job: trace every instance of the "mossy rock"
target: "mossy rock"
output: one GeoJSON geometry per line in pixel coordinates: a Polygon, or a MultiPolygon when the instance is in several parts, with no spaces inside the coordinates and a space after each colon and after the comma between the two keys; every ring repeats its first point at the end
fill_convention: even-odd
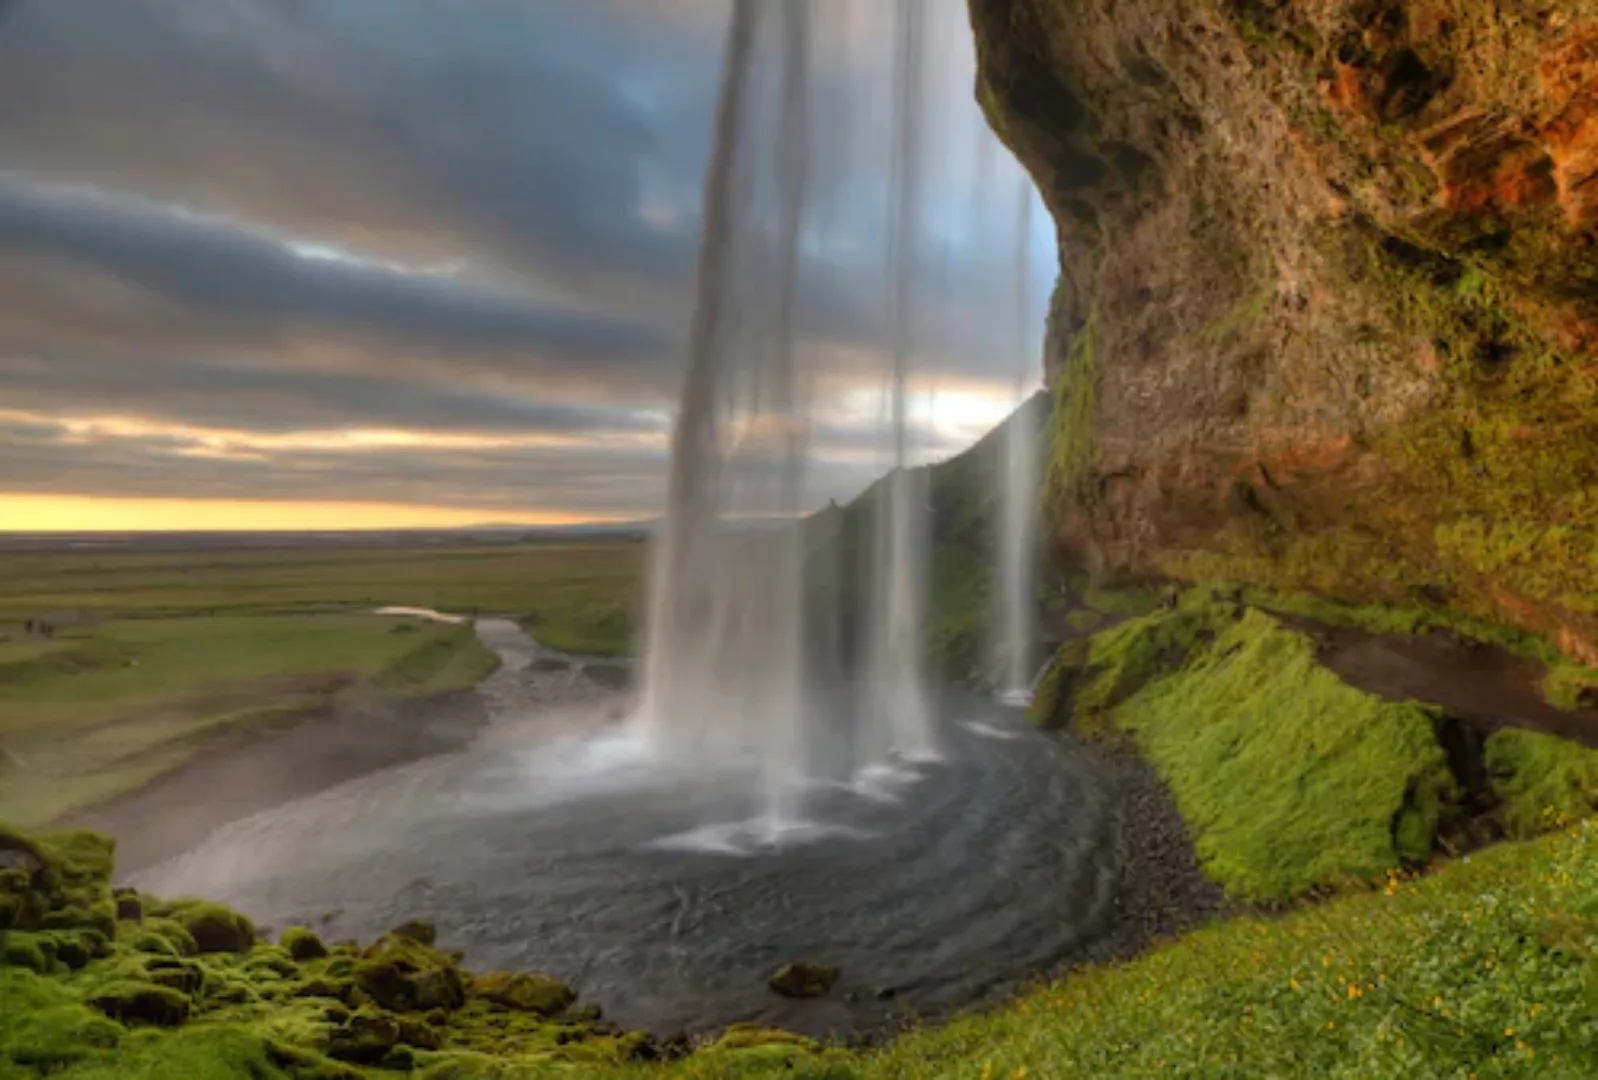
{"type": "Polygon", "coordinates": [[[116,916],[118,920],[136,923],[142,922],[144,915],[143,900],[135,893],[119,895],[115,898],[116,910],[116,916]]]}
{"type": "Polygon", "coordinates": [[[315,1052],[274,1039],[266,1043],[266,1055],[269,1061],[296,1080],[364,1080],[364,1074],[353,1068],[325,1057],[315,1052]]]}
{"type": "Polygon", "coordinates": [[[740,1049],[758,1046],[777,1045],[791,1045],[814,1051],[819,1049],[819,1045],[812,1039],[792,1032],[749,1024],[733,1024],[711,1045],[719,1049],[740,1049]]]}
{"type": "Polygon", "coordinates": [[[390,933],[385,935],[363,952],[353,971],[355,984],[377,1004],[395,1011],[428,1011],[436,1008],[455,1009],[465,1002],[464,981],[460,971],[448,956],[416,940],[390,933]]]}
{"type": "Polygon", "coordinates": [[[399,1027],[399,1042],[404,1045],[426,1051],[436,1051],[443,1045],[443,1036],[433,1025],[421,1018],[413,1016],[398,1016],[397,1020],[399,1027]]]}
{"type": "Polygon", "coordinates": [[[205,969],[194,961],[170,957],[150,956],[143,964],[144,977],[150,982],[192,995],[200,993],[206,987],[207,979],[205,969]]]}
{"type": "Polygon", "coordinates": [[[245,970],[252,974],[268,973],[283,978],[295,978],[301,974],[300,969],[290,954],[283,948],[276,946],[268,946],[252,950],[245,962],[245,970]]]}
{"type": "Polygon", "coordinates": [[[178,1026],[188,1019],[191,1009],[191,999],[180,991],[153,983],[128,980],[119,980],[103,986],[86,998],[87,1003],[111,1018],[125,1024],[145,1024],[159,1026],[178,1026]]]}
{"type": "Polygon", "coordinates": [[[174,917],[191,935],[199,953],[247,953],[254,944],[256,939],[254,926],[247,917],[221,904],[204,902],[180,907],[174,913],[174,917]]]}
{"type": "Polygon", "coordinates": [[[354,980],[347,978],[341,979],[320,975],[311,977],[294,989],[293,996],[301,998],[323,998],[343,1002],[350,1000],[355,989],[354,980]]]}
{"type": "Polygon", "coordinates": [[[337,1060],[366,1065],[377,1065],[400,1041],[400,1026],[397,1018],[387,1013],[373,1010],[361,1010],[353,1014],[341,1025],[328,1033],[327,1054],[337,1060]]]}
{"type": "Polygon", "coordinates": [[[280,937],[279,944],[294,961],[303,962],[325,958],[330,954],[327,947],[313,930],[302,926],[295,926],[285,930],[280,937]]]}
{"type": "Polygon", "coordinates": [[[181,956],[185,957],[198,955],[200,950],[192,934],[181,924],[169,918],[152,918],[145,921],[140,932],[128,941],[129,947],[136,951],[160,955],[181,956]]]}
{"type": "Polygon", "coordinates": [[[399,1044],[389,1049],[378,1063],[383,1070],[402,1072],[411,1072],[416,1068],[417,1060],[415,1051],[409,1045],[399,1044]]]}
{"type": "Polygon", "coordinates": [[[423,945],[432,946],[436,943],[437,936],[436,929],[433,923],[422,920],[410,920],[391,931],[394,936],[403,937],[423,945]]]}
{"type": "Polygon", "coordinates": [[[52,958],[42,947],[40,935],[21,931],[7,931],[0,934],[0,965],[26,968],[40,974],[47,974],[52,968],[52,958]]]}
{"type": "Polygon", "coordinates": [[[576,995],[573,990],[557,980],[545,976],[510,972],[490,972],[477,977],[471,984],[472,995],[504,1008],[549,1017],[560,1014],[576,1001],[576,995]]]}
{"type": "Polygon", "coordinates": [[[768,985],[771,990],[785,997],[802,999],[823,997],[829,992],[839,976],[838,969],[830,965],[812,961],[798,960],[780,968],[769,977],[768,985]]]}

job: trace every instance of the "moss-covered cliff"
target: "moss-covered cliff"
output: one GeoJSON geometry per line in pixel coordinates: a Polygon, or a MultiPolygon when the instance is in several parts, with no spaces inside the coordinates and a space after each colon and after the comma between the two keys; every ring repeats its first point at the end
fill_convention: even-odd
{"type": "Polygon", "coordinates": [[[1229,579],[1357,601],[1420,604],[1510,624],[1545,637],[1572,658],[1598,664],[1598,84],[1598,1],[1582,0],[1376,2],[1365,0],[969,0],[979,50],[979,97],[993,126],[1034,176],[1058,225],[1062,273],[1052,310],[1048,365],[1057,396],[1050,498],[1058,539],[1096,570],[1229,579]]]}

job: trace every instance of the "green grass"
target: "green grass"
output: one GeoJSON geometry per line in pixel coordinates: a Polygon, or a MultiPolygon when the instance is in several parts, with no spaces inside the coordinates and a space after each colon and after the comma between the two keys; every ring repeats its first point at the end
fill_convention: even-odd
{"type": "Polygon", "coordinates": [[[548,644],[562,648],[581,646],[621,654],[633,648],[632,612],[639,593],[645,545],[617,541],[443,547],[291,548],[260,550],[165,552],[86,552],[8,555],[0,579],[0,621],[78,612],[120,617],[157,617],[199,614],[282,614],[410,605],[457,613],[497,613],[528,619],[548,644]]]}
{"type": "Polygon", "coordinates": [[[0,817],[35,825],[141,785],[181,763],[214,734],[243,727],[290,722],[312,714],[346,695],[373,694],[396,698],[474,686],[497,662],[469,628],[364,614],[228,615],[116,620],[62,629],[53,642],[6,641],[0,650],[0,817]]]}
{"type": "Polygon", "coordinates": [[[430,607],[454,613],[492,612],[516,616],[542,643],[573,651],[614,654],[630,651],[643,546],[620,541],[448,547],[314,548],[167,552],[95,551],[6,555],[0,579],[0,817],[34,825],[138,787],[180,764],[213,735],[241,727],[291,723],[352,694],[398,698],[474,686],[496,663],[468,628],[373,616],[374,608],[391,605],[430,607]],[[23,635],[22,621],[46,617],[60,626],[54,641],[23,635]]]}
{"type": "Polygon", "coordinates": [[[1522,838],[1545,830],[1553,820],[1577,820],[1589,816],[1598,806],[1598,753],[1554,736],[1507,727],[1492,734],[1485,743],[1485,759],[1495,792],[1502,801],[1499,817],[1509,835],[1522,838]]]}

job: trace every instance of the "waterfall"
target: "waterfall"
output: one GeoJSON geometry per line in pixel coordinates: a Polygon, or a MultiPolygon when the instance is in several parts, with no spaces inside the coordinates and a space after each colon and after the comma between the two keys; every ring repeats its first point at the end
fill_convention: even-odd
{"type": "Polygon", "coordinates": [[[999,627],[995,637],[995,668],[1000,698],[1016,705],[1029,703],[1033,644],[1033,581],[1037,478],[1037,433],[1035,411],[1026,400],[1034,360],[1030,353],[1032,314],[1029,294],[1033,192],[1029,177],[1021,174],[1015,295],[1017,306],[1015,395],[1021,406],[1009,420],[1004,433],[999,527],[998,580],[999,627]]]}
{"type": "Polygon", "coordinates": [[[812,1],[735,0],[726,46],[713,149],[705,189],[696,296],[672,445],[665,515],[654,546],[636,731],[652,754],[709,769],[735,768],[760,778],[757,835],[770,837],[803,823],[803,791],[820,776],[839,781],[937,756],[925,659],[928,519],[927,469],[915,467],[910,408],[916,373],[917,282],[925,28],[923,0],[899,0],[895,14],[893,129],[881,363],[885,442],[892,469],[871,495],[861,528],[866,564],[853,574],[815,553],[805,521],[807,478],[814,465],[811,429],[820,362],[800,333],[803,243],[818,214],[812,189],[814,154],[841,146],[849,117],[827,116],[828,146],[818,148],[812,116],[812,1]],[[842,641],[854,656],[837,657],[842,641]]]}
{"type": "Polygon", "coordinates": [[[898,0],[895,62],[894,145],[889,191],[896,210],[889,246],[890,320],[892,469],[883,494],[875,503],[872,585],[864,711],[868,744],[873,756],[890,755],[913,759],[935,755],[922,649],[926,580],[927,494],[925,470],[910,470],[908,409],[915,312],[916,241],[919,229],[920,116],[925,0],[898,0]]]}

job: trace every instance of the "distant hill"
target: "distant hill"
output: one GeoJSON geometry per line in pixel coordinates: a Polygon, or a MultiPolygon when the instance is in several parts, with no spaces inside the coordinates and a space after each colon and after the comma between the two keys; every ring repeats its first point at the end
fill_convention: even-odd
{"type": "MultiPolygon", "coordinates": [[[[927,475],[930,509],[929,568],[931,592],[928,615],[928,632],[933,659],[945,673],[964,680],[977,675],[984,658],[991,609],[997,547],[996,526],[1003,483],[1004,447],[1008,427],[1028,411],[1038,434],[1041,478],[1042,433],[1050,404],[1048,393],[1041,391],[966,451],[943,461],[913,470],[927,475]]],[[[863,580],[874,507],[887,490],[887,476],[875,482],[847,505],[827,507],[806,521],[810,563],[807,579],[812,583],[811,618],[817,632],[837,636],[842,656],[859,656],[855,638],[863,619],[863,580]]]]}

